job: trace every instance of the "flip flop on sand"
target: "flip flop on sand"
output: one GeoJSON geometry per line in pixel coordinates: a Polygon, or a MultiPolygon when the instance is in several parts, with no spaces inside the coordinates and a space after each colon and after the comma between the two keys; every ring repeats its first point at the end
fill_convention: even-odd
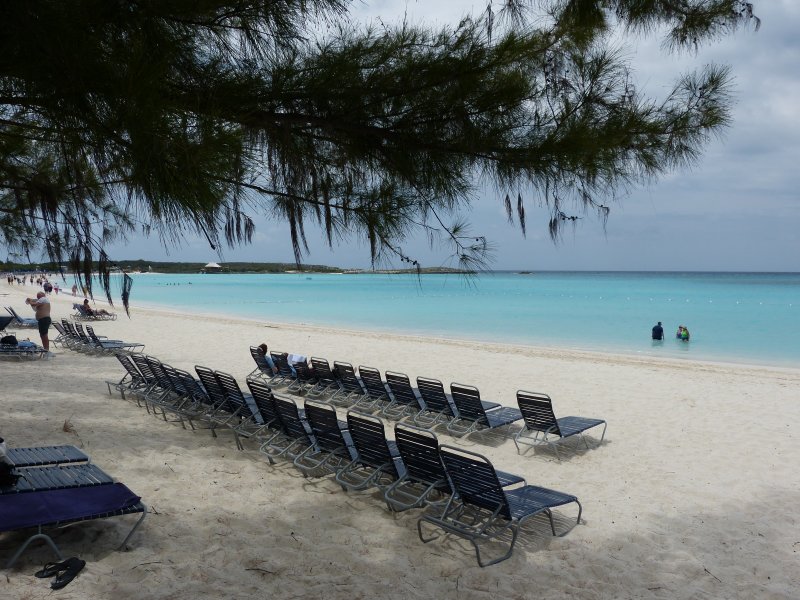
{"type": "Polygon", "coordinates": [[[73,557],[64,562],[67,563],[67,569],[60,571],[51,584],[51,589],[61,589],[70,583],[85,566],[86,562],[76,557],[73,557]]]}
{"type": "Polygon", "coordinates": [[[59,572],[67,569],[69,565],[69,561],[73,559],[68,559],[61,562],[48,563],[40,570],[35,573],[35,577],[40,578],[48,578],[59,573],[59,572]]]}

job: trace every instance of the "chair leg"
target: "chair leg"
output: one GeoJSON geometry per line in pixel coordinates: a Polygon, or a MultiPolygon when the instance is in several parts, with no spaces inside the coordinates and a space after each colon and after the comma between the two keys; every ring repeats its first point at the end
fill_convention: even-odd
{"type": "Polygon", "coordinates": [[[121,544],[119,548],[121,550],[127,549],[126,548],[127,543],[132,536],[139,527],[145,518],[148,512],[146,505],[142,504],[143,510],[141,517],[137,521],[134,526],[130,531],[121,544]]]}
{"type": "Polygon", "coordinates": [[[5,568],[9,570],[32,542],[38,539],[42,539],[52,548],[59,561],[65,560],[64,559],[57,546],[50,536],[42,533],[40,526],[38,533],[28,538],[7,563],[6,563],[5,568]]]}
{"type": "Polygon", "coordinates": [[[481,555],[479,546],[477,542],[477,538],[471,537],[470,540],[475,550],[478,564],[482,568],[496,564],[509,558],[512,554],[517,539],[519,528],[518,524],[511,524],[512,538],[507,552],[503,556],[485,563],[483,561],[481,555]]]}
{"type": "Polygon", "coordinates": [[[426,537],[423,535],[422,524],[424,522],[428,522],[425,517],[421,517],[418,521],[417,526],[418,524],[418,533],[420,540],[424,543],[428,543],[437,539],[441,536],[437,534],[430,537],[426,537]]]}

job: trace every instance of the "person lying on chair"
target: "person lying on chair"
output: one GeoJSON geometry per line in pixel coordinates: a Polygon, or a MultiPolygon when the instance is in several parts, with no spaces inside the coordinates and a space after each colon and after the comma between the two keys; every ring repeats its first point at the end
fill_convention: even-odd
{"type": "Polygon", "coordinates": [[[83,300],[83,307],[86,312],[89,316],[113,316],[112,314],[104,309],[94,309],[90,307],[88,298],[83,300]]]}
{"type": "Polygon", "coordinates": [[[266,343],[262,343],[257,347],[258,351],[264,358],[266,362],[276,376],[278,373],[278,369],[275,364],[268,351],[268,346],[266,343]]]}

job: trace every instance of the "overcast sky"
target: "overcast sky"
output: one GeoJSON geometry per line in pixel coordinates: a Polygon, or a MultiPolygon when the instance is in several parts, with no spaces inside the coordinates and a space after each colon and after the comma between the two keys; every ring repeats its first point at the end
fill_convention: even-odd
{"type": "MultiPolygon", "coordinates": [[[[469,217],[475,232],[487,236],[496,246],[494,269],[555,270],[800,271],[800,112],[797,105],[800,98],[800,2],[796,0],[755,0],[755,12],[763,20],[760,32],[742,31],[720,42],[707,44],[696,56],[676,56],[665,53],[654,36],[628,47],[640,86],[650,97],[664,97],[677,74],[711,62],[731,65],[735,79],[736,102],[733,124],[721,140],[712,140],[699,164],[690,170],[671,173],[649,187],[635,189],[614,204],[606,228],[592,218],[582,219],[557,246],[550,241],[547,230],[548,212],[527,204],[528,236],[524,237],[517,226],[508,225],[501,202],[491,193],[475,200],[469,217]]],[[[138,238],[112,248],[112,258],[184,261],[231,261],[292,262],[288,225],[257,218],[254,244],[234,250],[225,249],[220,257],[201,239],[189,240],[178,249],[163,250],[155,238],[138,238]]],[[[364,20],[398,21],[406,13],[410,21],[433,25],[456,24],[465,13],[477,14],[486,8],[486,0],[364,0],[353,4],[352,16],[364,20]]],[[[369,267],[369,252],[366,244],[350,241],[329,250],[318,230],[308,227],[311,252],[303,262],[351,267],[369,267]]],[[[447,248],[430,248],[424,240],[408,243],[404,249],[427,266],[449,265],[447,248]]]]}

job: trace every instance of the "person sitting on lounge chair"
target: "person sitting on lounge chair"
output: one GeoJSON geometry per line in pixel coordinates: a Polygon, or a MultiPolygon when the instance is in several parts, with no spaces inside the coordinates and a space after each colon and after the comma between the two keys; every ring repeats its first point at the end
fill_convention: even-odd
{"type": "Polygon", "coordinates": [[[278,375],[278,369],[275,364],[268,351],[268,347],[266,343],[262,343],[257,347],[259,352],[264,358],[266,362],[272,370],[274,375],[278,375]]]}
{"type": "Polygon", "coordinates": [[[112,314],[104,309],[94,309],[90,307],[88,298],[83,300],[83,308],[89,316],[113,316],[112,314]]]}

